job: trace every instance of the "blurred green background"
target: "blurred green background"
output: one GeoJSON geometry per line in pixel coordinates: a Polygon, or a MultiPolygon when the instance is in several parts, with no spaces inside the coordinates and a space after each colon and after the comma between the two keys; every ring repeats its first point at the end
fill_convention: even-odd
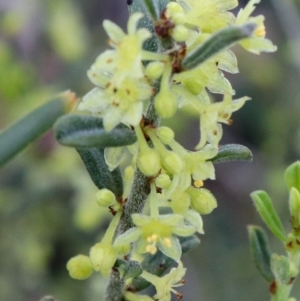
{"type": "MultiPolygon", "coordinates": [[[[229,163],[216,166],[217,180],[206,184],[218,198],[219,206],[210,216],[204,216],[205,232],[199,247],[182,258],[188,269],[185,286],[180,289],[184,296],[184,300],[227,301],[257,301],[268,300],[268,286],[256,271],[249,249],[246,228],[248,224],[262,224],[248,195],[253,191],[261,188],[269,191],[287,228],[289,224],[287,201],[288,197],[283,178],[284,169],[300,157],[300,33],[299,2],[262,0],[255,14],[263,13],[266,17],[267,36],[280,48],[276,53],[258,56],[250,54],[238,47],[234,48],[239,60],[240,74],[229,77],[238,97],[247,95],[252,98],[243,109],[233,115],[234,122],[231,127],[224,127],[224,137],[221,143],[238,143],[246,145],[254,152],[254,163],[229,163]]],[[[95,194],[97,190],[90,180],[75,150],[58,146],[51,133],[49,132],[0,170],[0,301],[12,300],[35,301],[48,294],[54,295],[58,301],[100,301],[107,280],[95,274],[88,280],[80,282],[69,278],[65,265],[69,258],[79,253],[87,254],[90,248],[101,236],[109,220],[109,216],[95,204],[95,194]]],[[[69,89],[75,91],[80,98],[91,89],[93,85],[87,80],[86,72],[97,56],[106,46],[107,38],[102,28],[103,19],[111,19],[124,28],[128,16],[126,0],[0,0],[0,128],[4,128],[14,121],[45,101],[55,93],[69,89]]],[[[198,118],[180,112],[171,124],[176,132],[176,138],[191,150],[197,143],[199,132],[198,118]]],[[[270,236],[273,250],[280,253],[284,249],[270,236]]],[[[299,282],[295,284],[294,296],[300,298],[299,282]]],[[[240,1],[241,5],[245,5],[247,1],[240,1]]]]}

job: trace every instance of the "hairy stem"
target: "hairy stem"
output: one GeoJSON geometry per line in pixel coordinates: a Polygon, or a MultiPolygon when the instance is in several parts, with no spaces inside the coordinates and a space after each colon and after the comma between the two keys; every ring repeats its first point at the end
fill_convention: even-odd
{"type": "MultiPolygon", "coordinates": [[[[150,185],[149,178],[143,174],[136,168],[134,176],[133,183],[130,194],[126,203],[124,207],[124,212],[119,223],[118,230],[118,236],[134,226],[132,222],[131,215],[134,213],[141,213],[144,207],[146,199],[150,192],[150,185]]],[[[120,277],[119,271],[113,271],[110,276],[108,284],[104,301],[121,301],[124,290],[124,281],[120,277]]],[[[145,117],[149,122],[158,127],[160,123],[160,119],[157,115],[154,108],[154,101],[155,93],[150,100],[148,108],[145,117]]],[[[158,91],[159,83],[155,84],[156,92],[158,91]]]]}

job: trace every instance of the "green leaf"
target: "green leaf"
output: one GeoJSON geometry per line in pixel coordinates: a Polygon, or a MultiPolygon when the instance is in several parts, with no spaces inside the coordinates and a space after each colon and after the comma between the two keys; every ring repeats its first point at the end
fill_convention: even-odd
{"type": "Polygon", "coordinates": [[[261,274],[268,282],[272,282],[275,278],[272,272],[270,263],[271,259],[269,248],[269,245],[267,237],[263,229],[257,226],[248,226],[248,230],[251,250],[254,258],[255,263],[257,268],[261,274]]]}
{"type": "Polygon", "coordinates": [[[192,51],[183,59],[182,64],[182,70],[189,70],[198,67],[199,65],[219,52],[228,48],[232,46],[241,40],[245,38],[250,37],[256,28],[257,25],[254,23],[248,23],[241,26],[228,26],[218,31],[192,51]]]}
{"type": "Polygon", "coordinates": [[[52,127],[55,121],[61,116],[72,110],[77,102],[77,99],[74,93],[68,91],[51,100],[33,111],[4,131],[0,135],[0,166],[4,165],[8,161],[25,148],[28,144],[32,142],[52,127]]]}
{"type": "Polygon", "coordinates": [[[115,267],[117,267],[120,273],[121,278],[124,280],[132,278],[137,277],[142,274],[143,270],[140,263],[136,261],[127,261],[119,259],[118,258],[115,264],[115,267]]]}
{"type": "Polygon", "coordinates": [[[219,163],[237,161],[244,161],[251,162],[253,158],[252,152],[245,146],[237,144],[229,144],[225,145],[219,147],[218,153],[214,158],[210,159],[214,164],[219,163]]]}
{"type": "MultiPolygon", "coordinates": [[[[147,254],[144,259],[142,263],[142,268],[150,273],[155,275],[160,276],[166,272],[175,262],[172,258],[165,256],[161,251],[157,251],[156,255],[147,254]]],[[[190,236],[188,237],[177,237],[179,238],[182,250],[182,253],[185,253],[199,245],[200,241],[196,236],[190,236]]],[[[140,291],[146,288],[151,285],[150,283],[141,277],[137,277],[132,280],[132,284],[131,288],[136,291],[140,291]]]]}
{"type": "Polygon", "coordinates": [[[251,196],[253,201],[260,215],[268,227],[271,231],[280,241],[285,242],[286,240],[286,235],[280,219],[276,211],[275,210],[271,199],[267,193],[263,191],[256,191],[251,194],[251,196]]]}
{"type": "Polygon", "coordinates": [[[160,19],[159,18],[159,3],[158,1],[148,0],[143,0],[144,6],[147,10],[149,14],[152,18],[154,20],[160,19]]]}
{"type": "Polygon", "coordinates": [[[134,131],[122,124],[119,125],[108,133],[104,128],[102,119],[98,117],[85,115],[69,114],[58,119],[54,126],[56,138],[62,145],[80,148],[89,148],[96,147],[100,148],[121,146],[133,144],[137,140],[134,131]]]}
{"type": "Polygon", "coordinates": [[[284,175],[285,179],[285,181],[289,189],[290,189],[293,187],[300,191],[300,161],[298,161],[294,163],[287,168],[284,175]]]}
{"type": "Polygon", "coordinates": [[[92,180],[96,186],[100,189],[106,188],[113,192],[117,198],[123,195],[123,184],[122,177],[119,167],[110,172],[104,158],[104,149],[94,148],[89,149],[76,149],[85,165],[86,168],[92,180]]]}
{"type": "Polygon", "coordinates": [[[290,283],[291,279],[290,274],[290,263],[288,258],[284,256],[276,254],[272,254],[271,261],[271,268],[275,276],[276,280],[282,284],[286,284],[290,283]]]}

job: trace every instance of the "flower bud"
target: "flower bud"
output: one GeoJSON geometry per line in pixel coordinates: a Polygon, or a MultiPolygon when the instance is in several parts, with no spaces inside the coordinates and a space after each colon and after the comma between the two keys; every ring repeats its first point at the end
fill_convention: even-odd
{"type": "Polygon", "coordinates": [[[67,264],[67,269],[69,272],[70,277],[74,279],[81,280],[87,279],[92,273],[93,272],[93,268],[89,257],[84,255],[77,255],[69,260],[67,264]]]}
{"type": "Polygon", "coordinates": [[[177,154],[172,151],[170,151],[166,150],[162,155],[162,165],[165,170],[170,174],[172,175],[177,174],[181,171],[183,167],[183,163],[181,159],[177,154]]]}
{"type": "Polygon", "coordinates": [[[177,109],[177,102],[175,98],[168,88],[165,90],[161,90],[156,96],[154,102],[155,109],[159,116],[163,118],[168,118],[172,117],[175,113],[177,109]]]}
{"type": "Polygon", "coordinates": [[[171,185],[171,181],[170,177],[166,174],[162,174],[160,175],[156,178],[155,183],[157,187],[165,189],[169,187],[171,185]]]}
{"type": "Polygon", "coordinates": [[[208,190],[204,188],[197,189],[197,188],[192,187],[190,188],[189,188],[188,192],[191,198],[191,205],[194,210],[201,214],[208,214],[212,212],[217,206],[217,202],[215,198],[212,193],[208,190]]]}
{"type": "Polygon", "coordinates": [[[141,172],[147,176],[152,176],[158,173],[161,168],[160,159],[158,152],[151,148],[147,148],[146,150],[142,150],[139,154],[137,158],[137,164],[141,172]]]}
{"type": "Polygon", "coordinates": [[[188,36],[188,30],[185,26],[181,25],[176,25],[173,30],[172,33],[172,37],[178,42],[182,42],[186,41],[186,40],[188,36]]]}
{"type": "Polygon", "coordinates": [[[180,191],[175,191],[175,192],[172,198],[171,206],[174,213],[183,214],[185,214],[189,208],[191,202],[190,197],[186,192],[180,191]]]}
{"type": "Polygon", "coordinates": [[[157,62],[152,62],[148,64],[146,68],[145,75],[149,77],[151,79],[156,79],[160,78],[163,72],[164,68],[164,64],[160,62],[156,61],[157,62]]]}
{"type": "Polygon", "coordinates": [[[117,258],[117,254],[114,248],[109,244],[105,244],[100,242],[100,243],[95,244],[90,250],[90,259],[93,267],[95,271],[100,271],[103,275],[104,276],[108,276],[117,258]]]}
{"type": "Polygon", "coordinates": [[[116,199],[114,193],[107,189],[101,189],[96,193],[97,203],[99,206],[106,207],[113,205],[116,201],[116,199]]]}
{"type": "Polygon", "coordinates": [[[162,142],[162,143],[167,144],[169,144],[174,138],[174,134],[173,130],[165,126],[161,126],[163,127],[159,127],[156,132],[157,135],[162,142]]]}

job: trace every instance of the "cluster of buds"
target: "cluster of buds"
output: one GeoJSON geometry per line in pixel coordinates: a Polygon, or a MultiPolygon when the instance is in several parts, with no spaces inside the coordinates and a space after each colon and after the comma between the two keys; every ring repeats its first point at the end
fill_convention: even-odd
{"type": "MultiPolygon", "coordinates": [[[[161,46],[158,52],[151,52],[143,49],[143,43],[153,36],[148,29],[138,27],[139,21],[144,17],[142,13],[136,12],[131,15],[128,22],[128,34],[115,24],[106,20],[103,24],[113,50],[107,50],[101,54],[88,72],[89,78],[97,87],[84,96],[78,108],[102,117],[105,130],[111,132],[120,122],[133,128],[137,137],[137,142],[133,149],[133,164],[127,167],[124,172],[125,190],[122,202],[117,201],[113,193],[105,188],[97,194],[97,201],[100,206],[109,207],[115,215],[102,241],[91,248],[89,257],[80,255],[69,261],[68,268],[72,277],[78,279],[86,279],[93,269],[107,276],[119,256],[127,255],[133,245],[133,252],[143,254],[148,253],[154,255],[158,250],[178,263],[178,268],[161,278],[144,271],[141,276],[156,287],[157,293],[154,298],[163,301],[171,300],[170,291],[175,292],[178,298],[183,297],[171,287],[181,285],[185,271],[180,260],[182,253],[179,237],[187,237],[197,233],[204,234],[202,215],[211,213],[217,206],[216,199],[210,191],[203,187],[205,179],[215,179],[214,166],[210,160],[218,154],[218,145],[222,135],[221,123],[232,124],[231,114],[243,106],[248,97],[233,100],[234,91],[223,72],[238,73],[236,56],[227,48],[233,44],[229,40],[237,33],[245,38],[239,38],[238,43],[248,51],[255,53],[276,51],[276,47],[265,37],[264,16],[250,17],[259,0],[252,0],[235,16],[228,11],[237,6],[237,0],[206,0],[202,1],[190,0],[170,1],[159,15],[152,14],[153,27],[157,39],[161,41],[161,46]],[[144,104],[147,100],[153,103],[156,113],[162,118],[171,118],[179,108],[189,104],[199,115],[201,137],[195,151],[188,151],[176,141],[172,129],[149,123],[144,117],[144,104]],[[145,210],[131,215],[134,227],[114,238],[118,222],[122,213],[122,207],[129,193],[133,178],[134,168],[138,168],[149,180],[151,191],[145,202],[145,210]],[[215,103],[209,93],[224,94],[223,100],[215,103]],[[226,47],[218,45],[221,35],[224,35],[226,47]],[[200,50],[204,57],[202,61],[194,58],[200,50]]],[[[116,167],[120,161],[118,156],[106,155],[107,165],[116,167]]],[[[126,300],[136,300],[135,295],[129,292],[124,295],[126,300]]],[[[108,149],[106,154],[114,150],[108,149]]]]}

